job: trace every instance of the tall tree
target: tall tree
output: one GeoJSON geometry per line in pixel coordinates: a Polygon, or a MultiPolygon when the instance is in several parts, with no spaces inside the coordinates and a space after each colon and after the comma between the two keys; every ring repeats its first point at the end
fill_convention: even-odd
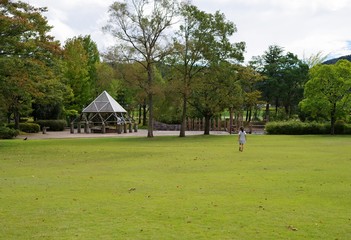
{"type": "Polygon", "coordinates": [[[67,80],[67,85],[72,89],[73,93],[73,97],[67,107],[69,109],[79,111],[94,98],[92,92],[93,92],[90,80],[89,72],[90,68],[89,63],[89,58],[88,54],[85,50],[83,40],[75,37],[67,40],[64,47],[64,60],[66,64],[66,68],[65,77],[67,80]]]}
{"type": "Polygon", "coordinates": [[[284,106],[286,117],[290,118],[293,112],[296,112],[298,104],[303,98],[304,84],[307,82],[309,66],[300,60],[299,60],[297,56],[291,53],[287,53],[281,60],[280,78],[278,82],[278,86],[279,94],[277,97],[279,102],[284,106]]]}
{"type": "Polygon", "coordinates": [[[310,113],[313,117],[322,114],[329,116],[331,127],[331,134],[334,134],[334,128],[336,120],[345,114],[349,114],[351,107],[351,62],[344,60],[339,60],[335,65],[315,65],[310,71],[310,77],[305,86],[305,99],[300,104],[303,111],[310,113]]]}
{"type": "Polygon", "coordinates": [[[109,12],[110,14],[110,23],[104,29],[112,34],[118,41],[121,52],[124,59],[129,62],[138,62],[143,66],[147,73],[147,95],[149,111],[148,130],[148,137],[153,137],[153,97],[155,92],[154,79],[154,65],[165,57],[169,53],[168,46],[168,31],[172,25],[175,16],[178,10],[177,1],[171,0],[132,0],[130,1],[116,2],[110,6],[109,12]]]}
{"type": "Polygon", "coordinates": [[[226,20],[224,15],[217,11],[214,15],[201,11],[195,6],[188,4],[183,4],[181,10],[182,22],[174,40],[174,54],[172,59],[173,65],[178,71],[180,76],[181,82],[179,90],[182,97],[182,113],[180,137],[184,137],[186,124],[187,110],[187,105],[190,100],[194,85],[194,79],[198,75],[207,71],[212,66],[216,66],[222,61],[241,61],[243,58],[243,52],[246,45],[242,42],[232,44],[229,39],[237,30],[233,23],[226,20]]]}
{"type": "Polygon", "coordinates": [[[100,62],[100,55],[98,50],[97,45],[91,38],[89,34],[85,36],[79,36],[78,39],[83,42],[82,43],[83,47],[85,50],[87,57],[87,61],[89,76],[89,78],[91,93],[94,98],[98,96],[101,92],[97,87],[98,77],[97,68],[100,62]]]}
{"type": "Polygon", "coordinates": [[[18,126],[20,114],[28,111],[30,105],[34,98],[39,98],[45,94],[42,90],[45,89],[45,82],[49,82],[55,78],[48,79],[54,75],[52,73],[56,60],[60,55],[60,50],[59,42],[55,41],[53,37],[48,34],[51,28],[48,24],[46,18],[42,16],[47,8],[36,8],[26,3],[19,1],[14,2],[5,0],[0,3],[1,20],[0,25],[1,30],[0,37],[0,93],[6,101],[5,110],[6,112],[14,114],[15,122],[15,126],[18,126]]]}
{"type": "Polygon", "coordinates": [[[308,65],[302,61],[294,54],[289,52],[285,54],[283,48],[273,45],[260,57],[257,57],[249,63],[259,72],[264,76],[264,80],[258,83],[258,89],[262,92],[263,98],[266,103],[266,120],[269,121],[269,108],[270,104],[275,105],[277,115],[280,106],[284,106],[286,116],[290,117],[293,109],[297,109],[298,102],[301,101],[303,94],[303,86],[306,81],[308,72],[308,65]]]}
{"type": "Polygon", "coordinates": [[[284,49],[276,45],[272,45],[274,46],[269,46],[269,50],[265,51],[264,55],[258,57],[254,57],[252,61],[250,61],[250,65],[254,67],[257,71],[265,76],[265,80],[259,83],[259,89],[262,93],[263,98],[266,103],[266,121],[269,121],[269,109],[272,102],[276,103],[276,106],[279,104],[275,102],[277,98],[276,98],[279,94],[278,83],[280,76],[279,72],[280,68],[280,61],[283,56],[284,49]]]}
{"type": "Polygon", "coordinates": [[[240,84],[244,93],[244,105],[246,109],[247,112],[246,117],[246,121],[250,122],[251,120],[253,107],[254,109],[258,104],[262,104],[261,97],[261,93],[257,88],[257,83],[261,82],[264,79],[262,75],[249,66],[246,67],[240,67],[238,70],[239,80],[240,78],[240,84]]]}
{"type": "Polygon", "coordinates": [[[236,71],[236,67],[228,62],[222,61],[216,66],[212,65],[207,71],[197,76],[194,80],[194,85],[189,103],[194,108],[204,117],[205,121],[204,135],[210,135],[210,128],[211,118],[218,115],[228,108],[236,109],[243,103],[243,95],[236,71]]]}

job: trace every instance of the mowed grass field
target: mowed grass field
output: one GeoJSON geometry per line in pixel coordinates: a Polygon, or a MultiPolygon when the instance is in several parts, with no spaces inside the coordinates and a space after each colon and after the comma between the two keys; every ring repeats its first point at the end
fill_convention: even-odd
{"type": "Polygon", "coordinates": [[[237,136],[206,136],[137,138],[67,139],[39,140],[0,140],[0,239],[174,239],[351,239],[351,136],[269,136],[249,135],[244,152],[238,152],[237,136]]]}

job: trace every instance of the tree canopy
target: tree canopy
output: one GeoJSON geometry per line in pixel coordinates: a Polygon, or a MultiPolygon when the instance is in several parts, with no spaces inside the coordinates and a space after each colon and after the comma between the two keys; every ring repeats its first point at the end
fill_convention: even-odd
{"type": "MultiPolygon", "coordinates": [[[[214,113],[215,108],[211,108],[211,114],[209,114],[209,108],[205,109],[198,100],[200,96],[194,93],[199,93],[198,88],[207,84],[215,88],[219,91],[217,84],[212,80],[222,78],[224,76],[207,75],[206,72],[212,72],[208,69],[213,69],[213,73],[223,74],[228,68],[224,62],[233,62],[237,63],[243,60],[243,53],[245,49],[245,43],[241,42],[237,43],[231,43],[229,39],[237,30],[235,24],[226,20],[224,15],[217,11],[213,15],[200,10],[195,6],[188,4],[183,4],[181,8],[181,24],[174,40],[174,50],[170,63],[178,73],[178,78],[181,83],[178,90],[182,98],[182,114],[180,136],[184,138],[187,113],[188,101],[201,112],[206,114],[204,115],[207,120],[207,124],[209,124],[209,119],[214,113]],[[196,81],[203,81],[203,84],[193,83],[196,81]],[[220,66],[224,67],[219,71],[220,66]]],[[[218,95],[211,99],[213,107],[219,102],[215,99],[221,99],[225,96],[218,95]]],[[[225,78],[235,81],[232,76],[225,76],[225,78]]],[[[210,133],[206,130],[206,134],[210,133]]],[[[206,98],[209,102],[210,99],[206,98]]]]}
{"type": "Polygon", "coordinates": [[[255,58],[250,62],[251,66],[264,76],[264,79],[258,83],[258,88],[262,93],[263,99],[266,103],[266,120],[269,120],[269,105],[271,104],[276,107],[276,115],[280,106],[284,107],[287,118],[291,117],[292,113],[297,113],[297,104],[303,99],[303,88],[307,78],[309,68],[308,65],[301,60],[294,54],[289,52],[285,54],[283,48],[273,44],[263,55],[255,58]]]}
{"type": "Polygon", "coordinates": [[[109,32],[117,39],[119,51],[119,55],[127,62],[138,62],[144,67],[147,73],[147,77],[146,81],[148,86],[147,91],[149,111],[148,137],[153,137],[153,107],[154,85],[154,64],[161,60],[169,54],[167,30],[171,27],[178,10],[177,1],[165,0],[156,1],[140,0],[134,0],[130,1],[116,2],[110,6],[109,12],[110,14],[110,22],[104,29],[109,32]]]}
{"type": "Polygon", "coordinates": [[[312,117],[323,116],[329,118],[331,125],[331,134],[334,134],[334,126],[337,119],[346,114],[350,114],[351,104],[351,62],[344,60],[340,60],[334,65],[317,65],[312,68],[310,72],[309,81],[306,83],[304,92],[305,98],[301,103],[301,107],[303,111],[309,113],[312,117]]]}
{"type": "Polygon", "coordinates": [[[35,99],[39,99],[48,94],[53,86],[60,87],[60,84],[52,84],[60,73],[58,68],[61,51],[59,44],[53,37],[48,34],[51,28],[48,24],[46,19],[41,15],[48,9],[44,8],[36,8],[24,2],[2,1],[0,7],[1,15],[0,28],[2,29],[0,35],[0,92],[2,97],[6,99],[6,103],[2,106],[9,116],[13,113],[15,121],[15,125],[18,126],[20,114],[28,114],[31,110],[31,104],[35,99]]]}

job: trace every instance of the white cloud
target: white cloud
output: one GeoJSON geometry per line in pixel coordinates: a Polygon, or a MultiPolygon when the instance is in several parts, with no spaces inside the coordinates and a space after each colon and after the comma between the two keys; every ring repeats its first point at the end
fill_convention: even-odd
{"type": "Polygon", "coordinates": [[[210,12],[217,10],[224,12],[228,19],[232,21],[236,24],[238,31],[234,37],[234,41],[246,41],[247,47],[246,60],[250,60],[251,56],[262,55],[269,45],[277,44],[286,50],[298,54],[301,58],[305,54],[315,54],[321,51],[336,56],[350,54],[351,50],[348,42],[351,38],[351,33],[347,24],[351,19],[351,0],[336,0],[332,1],[318,0],[237,0],[232,1],[228,0],[217,0],[215,4],[211,4],[211,0],[194,0],[193,3],[203,10],[210,12]]]}
{"type": "MultiPolygon", "coordinates": [[[[297,54],[301,57],[320,52],[329,53],[333,56],[347,55],[351,53],[350,43],[351,35],[348,24],[351,19],[351,0],[335,0],[331,1],[321,0],[205,0],[192,0],[192,3],[207,12],[221,11],[225,14],[227,19],[235,23],[238,31],[233,37],[234,42],[245,41],[247,46],[245,57],[247,62],[253,56],[261,55],[267,50],[269,45],[276,44],[291,52],[297,54]]],[[[54,1],[32,0],[25,1],[36,6],[47,6],[49,11],[46,15],[50,25],[55,26],[51,33],[62,42],[74,36],[90,34],[93,40],[97,43],[100,50],[104,50],[113,43],[113,37],[102,33],[101,29],[108,21],[108,8],[115,0],[58,0],[54,1]]]]}

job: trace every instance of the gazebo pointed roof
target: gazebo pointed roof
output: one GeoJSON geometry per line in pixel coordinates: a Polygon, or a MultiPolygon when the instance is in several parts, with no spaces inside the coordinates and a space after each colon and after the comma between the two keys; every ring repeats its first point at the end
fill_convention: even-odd
{"type": "Polygon", "coordinates": [[[112,113],[116,112],[121,113],[126,113],[127,111],[115,100],[105,91],[103,91],[98,97],[85,108],[83,109],[83,113],[112,113]]]}

